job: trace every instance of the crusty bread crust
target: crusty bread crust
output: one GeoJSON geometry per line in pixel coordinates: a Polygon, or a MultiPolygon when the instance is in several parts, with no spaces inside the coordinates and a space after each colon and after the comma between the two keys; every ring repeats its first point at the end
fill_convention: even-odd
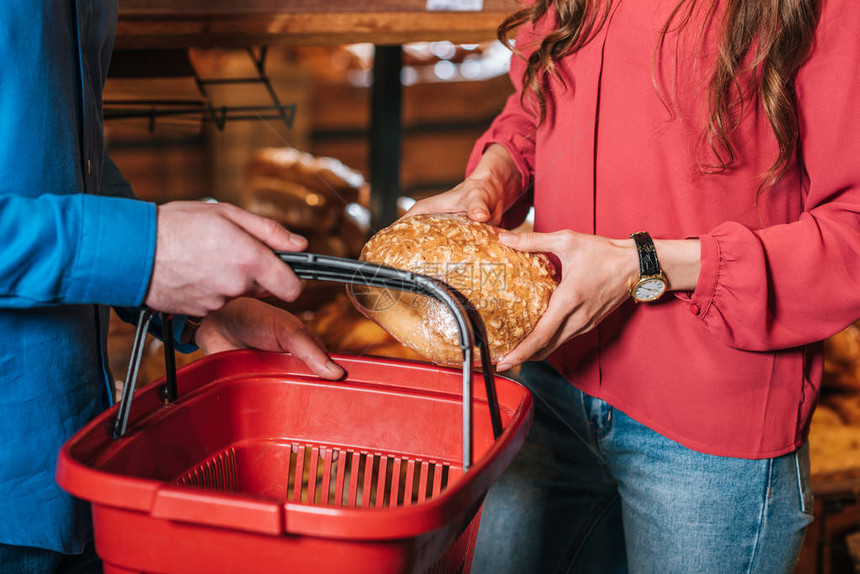
{"type": "MultiPolygon", "coordinates": [[[[454,214],[422,214],[401,219],[372,237],[362,250],[361,259],[430,276],[444,281],[462,293],[483,318],[488,336],[491,362],[496,362],[512,350],[530,333],[545,310],[557,283],[555,270],[546,255],[516,251],[498,240],[500,229],[454,214]]],[[[354,303],[361,312],[378,323],[406,346],[438,364],[458,364],[463,360],[454,319],[442,304],[423,296],[361,286],[351,286],[349,290],[354,303]]]]}

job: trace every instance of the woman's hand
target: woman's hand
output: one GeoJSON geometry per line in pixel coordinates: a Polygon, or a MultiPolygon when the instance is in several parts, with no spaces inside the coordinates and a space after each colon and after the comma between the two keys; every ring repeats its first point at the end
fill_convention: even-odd
{"type": "Polygon", "coordinates": [[[299,319],[286,311],[255,299],[247,298],[240,298],[232,301],[219,310],[211,313],[204,317],[196,334],[195,340],[199,348],[208,354],[229,350],[249,348],[278,352],[289,352],[305,363],[314,373],[323,378],[334,380],[342,378],[345,371],[329,358],[323,346],[299,319]]]}
{"type": "MultiPolygon", "coordinates": [[[[562,278],[549,302],[547,309],[532,332],[512,351],[498,362],[498,370],[504,370],[528,360],[539,360],[546,357],[568,340],[591,330],[629,297],[629,289],[639,276],[639,262],[637,250],[632,239],[619,240],[569,231],[560,231],[553,233],[502,233],[500,239],[509,246],[520,251],[552,253],[559,259],[562,267],[562,278]]],[[[658,256],[669,290],[690,291],[695,289],[700,271],[700,243],[698,239],[671,240],[654,240],[658,256]]]]}
{"type": "Polygon", "coordinates": [[[500,238],[503,243],[519,251],[553,253],[562,265],[562,278],[551,298],[544,314],[530,334],[512,351],[498,362],[499,371],[518,365],[527,360],[543,359],[568,340],[591,330],[628,298],[630,286],[639,275],[638,255],[632,240],[616,240],[568,231],[560,231],[553,233],[503,233],[500,238]]]}
{"type": "Polygon", "coordinates": [[[424,213],[463,213],[472,220],[498,225],[506,208],[522,187],[520,174],[507,149],[497,143],[488,147],[472,174],[459,185],[446,192],[418,201],[404,216],[408,216],[424,213]]]}

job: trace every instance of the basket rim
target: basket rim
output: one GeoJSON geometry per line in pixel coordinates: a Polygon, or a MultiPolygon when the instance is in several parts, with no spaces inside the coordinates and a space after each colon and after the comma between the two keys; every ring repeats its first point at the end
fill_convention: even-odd
{"type": "MultiPolygon", "coordinates": [[[[510,415],[505,431],[474,463],[471,469],[453,482],[437,496],[408,506],[356,508],[264,499],[245,494],[215,492],[153,479],[125,475],[100,469],[83,455],[99,456],[98,445],[113,444],[111,423],[119,405],[113,406],[88,424],[63,445],[59,455],[56,474],[59,485],[72,494],[94,504],[149,514],[155,518],[250,531],[268,535],[297,534],[356,539],[378,539],[407,537],[438,528],[478,507],[490,486],[507,466],[522,445],[532,420],[532,396],[526,389],[510,379],[496,375],[499,403],[510,415]]],[[[288,354],[248,350],[238,350],[211,355],[182,367],[178,372],[179,381],[193,379],[193,375],[231,365],[271,367],[278,370],[269,374],[313,379],[315,383],[342,385],[352,382],[390,388],[399,392],[417,392],[448,376],[459,382],[463,376],[459,370],[413,361],[342,355],[331,355],[351,373],[345,381],[324,381],[314,376],[304,364],[288,354]],[[399,384],[375,383],[370,378],[382,367],[413,375],[398,378],[399,384]]],[[[163,407],[157,394],[165,380],[161,378],[138,390],[127,437],[119,440],[127,441],[146,432],[137,426],[163,407]]],[[[196,384],[182,391],[180,399],[224,381],[229,377],[196,384]]],[[[482,384],[474,384],[473,393],[476,402],[487,401],[482,384]]]]}

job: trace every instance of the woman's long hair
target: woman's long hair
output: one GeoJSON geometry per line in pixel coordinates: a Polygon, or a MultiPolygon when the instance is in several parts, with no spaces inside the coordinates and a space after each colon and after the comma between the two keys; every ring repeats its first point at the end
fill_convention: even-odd
{"type": "MultiPolygon", "coordinates": [[[[819,0],[679,0],[661,31],[663,39],[669,30],[682,27],[687,24],[698,3],[710,1],[706,22],[716,13],[719,2],[724,1],[726,5],[718,40],[717,53],[707,93],[707,120],[704,135],[718,161],[706,171],[723,171],[732,164],[735,158],[729,135],[737,123],[737,111],[742,108],[747,88],[757,91],[778,143],[778,156],[765,174],[759,191],[769,188],[781,178],[794,154],[798,151],[799,129],[793,80],[796,73],[810,52],[817,21],[819,0]],[[751,69],[753,85],[744,88],[738,77],[751,69]]],[[[498,38],[522,58],[521,53],[508,40],[513,30],[527,22],[537,23],[554,8],[557,24],[528,57],[523,79],[523,99],[529,93],[540,121],[545,121],[548,105],[544,88],[549,75],[560,79],[556,66],[560,59],[585,45],[604,24],[610,11],[612,0],[538,0],[508,17],[499,27],[498,38]]]]}

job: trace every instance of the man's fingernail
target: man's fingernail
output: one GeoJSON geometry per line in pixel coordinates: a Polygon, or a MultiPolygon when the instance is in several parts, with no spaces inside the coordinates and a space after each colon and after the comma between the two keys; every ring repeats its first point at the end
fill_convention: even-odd
{"type": "Polygon", "coordinates": [[[512,243],[516,241],[516,235],[512,233],[505,232],[501,232],[499,236],[499,240],[506,243],[512,243]]]}
{"type": "Polygon", "coordinates": [[[297,247],[307,247],[307,239],[301,235],[289,232],[289,238],[292,243],[297,247]]]}
{"type": "Polygon", "coordinates": [[[326,369],[333,373],[338,373],[342,377],[345,373],[344,369],[335,363],[331,361],[327,361],[326,366],[325,364],[326,369]]]}
{"type": "Polygon", "coordinates": [[[511,365],[507,363],[504,363],[497,365],[497,371],[501,372],[507,370],[511,368],[511,365]]]}

